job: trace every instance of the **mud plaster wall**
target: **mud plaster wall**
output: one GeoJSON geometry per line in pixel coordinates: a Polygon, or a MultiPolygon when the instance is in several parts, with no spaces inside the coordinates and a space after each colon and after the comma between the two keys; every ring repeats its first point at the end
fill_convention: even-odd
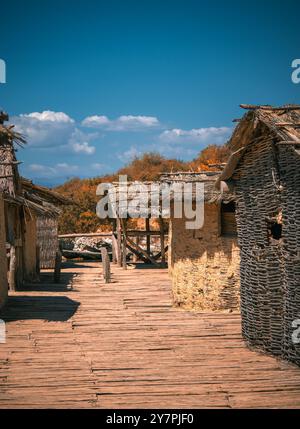
{"type": "Polygon", "coordinates": [[[172,288],[175,305],[187,309],[206,310],[239,310],[239,250],[236,237],[222,237],[220,225],[220,206],[216,204],[205,204],[204,227],[200,230],[186,230],[185,225],[186,219],[179,219],[171,218],[169,230],[169,270],[172,280],[172,288]]]}

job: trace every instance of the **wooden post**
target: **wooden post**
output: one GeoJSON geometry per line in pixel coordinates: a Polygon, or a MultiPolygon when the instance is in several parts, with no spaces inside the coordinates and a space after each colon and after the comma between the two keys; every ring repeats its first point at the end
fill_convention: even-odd
{"type": "Polygon", "coordinates": [[[117,262],[117,247],[115,241],[115,235],[117,231],[117,226],[116,219],[112,219],[112,263],[116,264],[117,262]]]}
{"type": "Polygon", "coordinates": [[[62,254],[60,250],[59,249],[56,253],[55,261],[54,276],[54,281],[55,283],[59,283],[60,282],[61,268],[62,258],[62,254]]]}
{"type": "MultiPolygon", "coordinates": [[[[139,243],[139,238],[137,235],[134,240],[136,247],[138,247],[139,243]]],[[[134,253],[133,256],[133,262],[136,262],[134,263],[138,262],[138,257],[136,253],[134,253]]]]}
{"type": "Polygon", "coordinates": [[[40,248],[37,244],[36,249],[36,273],[39,278],[40,272],[40,248]]]}
{"type": "MultiPolygon", "coordinates": [[[[150,240],[151,236],[148,234],[147,233],[146,240],[146,244],[147,254],[150,255],[151,248],[150,247],[150,240]]],[[[146,232],[149,232],[150,230],[150,220],[151,219],[147,218],[145,220],[145,228],[146,232]]]]}
{"type": "Polygon", "coordinates": [[[8,294],[8,278],[7,274],[8,266],[6,250],[6,238],[5,217],[5,213],[3,197],[0,191],[0,307],[5,304],[8,294]]]}
{"type": "Polygon", "coordinates": [[[11,245],[10,251],[10,255],[9,274],[9,286],[10,290],[15,291],[16,289],[16,280],[15,276],[16,268],[16,255],[15,246],[11,245]]]}
{"type": "Polygon", "coordinates": [[[112,235],[112,263],[116,264],[118,262],[117,247],[117,242],[114,232],[112,235]]]}
{"type": "Polygon", "coordinates": [[[164,240],[165,242],[164,231],[164,224],[163,219],[160,215],[159,220],[160,232],[160,236],[161,254],[161,264],[164,265],[165,265],[165,247],[164,240]]]}
{"type": "Polygon", "coordinates": [[[110,283],[111,281],[110,262],[109,256],[106,247],[101,247],[102,266],[103,268],[103,276],[105,283],[110,283]]]}
{"type": "Polygon", "coordinates": [[[126,241],[126,237],[123,233],[122,244],[122,265],[123,269],[127,269],[127,250],[126,241]]]}
{"type": "Polygon", "coordinates": [[[124,219],[120,219],[122,231],[122,265],[123,269],[127,269],[127,237],[126,224],[126,220],[124,219]]]}
{"type": "Polygon", "coordinates": [[[120,218],[117,218],[117,254],[118,264],[121,268],[122,264],[122,233],[121,222],[120,218]]]}

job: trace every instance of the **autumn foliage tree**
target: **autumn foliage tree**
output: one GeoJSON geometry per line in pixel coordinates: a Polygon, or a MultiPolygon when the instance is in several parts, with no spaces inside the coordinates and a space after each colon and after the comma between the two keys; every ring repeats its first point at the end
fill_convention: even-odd
{"type": "Polygon", "coordinates": [[[191,169],[194,171],[205,171],[214,170],[218,169],[217,165],[224,164],[227,160],[229,156],[229,150],[228,145],[209,145],[199,153],[199,155],[189,164],[191,169]]]}
{"type": "Polygon", "coordinates": [[[99,198],[96,194],[96,190],[98,185],[105,182],[110,183],[118,180],[119,175],[127,175],[128,180],[149,181],[159,180],[161,173],[181,171],[200,171],[217,169],[211,165],[214,164],[225,163],[229,155],[227,146],[210,145],[199,153],[199,154],[192,162],[184,162],[179,160],[166,158],[157,153],[146,153],[140,157],[136,157],[129,163],[114,174],[88,179],[73,178],[55,189],[73,201],[75,205],[65,206],[59,221],[59,233],[94,232],[100,229],[103,231],[112,229],[108,220],[99,219],[96,214],[96,206],[99,198]]]}

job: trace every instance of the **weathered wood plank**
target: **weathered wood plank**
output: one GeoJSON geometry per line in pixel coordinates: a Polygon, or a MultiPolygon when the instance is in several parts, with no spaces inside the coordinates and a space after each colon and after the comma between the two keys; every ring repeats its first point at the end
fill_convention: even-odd
{"type": "Polygon", "coordinates": [[[143,264],[137,264],[137,269],[125,270],[113,265],[113,286],[102,284],[100,263],[95,262],[82,265],[71,264],[62,270],[60,285],[51,283],[51,272],[41,275],[42,285],[28,285],[24,291],[11,292],[7,307],[0,314],[0,318],[7,321],[7,343],[0,345],[0,408],[175,408],[258,408],[300,408],[300,369],[294,366],[246,348],[241,338],[239,313],[229,313],[187,312],[173,308],[170,283],[166,270],[149,268],[143,264]]]}

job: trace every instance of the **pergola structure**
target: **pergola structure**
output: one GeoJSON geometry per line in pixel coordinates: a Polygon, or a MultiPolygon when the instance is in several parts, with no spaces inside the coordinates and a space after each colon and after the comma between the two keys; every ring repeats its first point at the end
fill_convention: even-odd
{"type": "MultiPolygon", "coordinates": [[[[147,213],[142,212],[138,214],[137,211],[127,218],[127,214],[124,214],[125,200],[132,203],[133,199],[130,195],[129,186],[140,186],[139,182],[127,182],[125,183],[113,182],[113,189],[109,191],[109,203],[115,214],[113,221],[112,241],[113,257],[113,261],[117,263],[120,267],[127,268],[127,255],[128,251],[134,255],[134,262],[141,261],[159,267],[166,266],[166,253],[168,249],[166,242],[167,235],[165,230],[166,224],[162,215],[161,200],[158,203],[156,207],[147,213]],[[129,229],[128,220],[133,218],[143,219],[144,229],[129,229]],[[159,251],[155,255],[151,248],[151,239],[159,238],[159,251]],[[151,219],[158,222],[159,229],[151,229],[151,219]],[[140,243],[141,239],[146,239],[146,244],[143,248],[140,243]],[[110,198],[113,192],[115,196],[115,200],[110,198]]],[[[153,192],[153,186],[158,185],[160,183],[150,182],[142,183],[143,189],[140,193],[143,202],[146,204],[146,200],[153,192]]]]}
{"type": "MultiPolygon", "coordinates": [[[[120,267],[127,268],[127,255],[128,251],[133,254],[134,262],[141,261],[159,267],[166,267],[166,253],[168,249],[166,242],[167,235],[165,229],[167,224],[161,214],[161,200],[155,212],[140,214],[135,213],[130,217],[125,216],[122,212],[122,206],[124,209],[125,193],[127,202],[127,197],[130,193],[129,189],[130,185],[140,185],[136,182],[128,182],[124,183],[114,182],[113,185],[116,198],[113,202],[110,199],[110,203],[116,215],[113,221],[112,241],[113,261],[117,263],[120,267]],[[128,224],[128,219],[133,218],[143,219],[144,229],[129,229],[128,224]],[[155,255],[151,248],[151,238],[159,238],[159,251],[155,255]],[[159,229],[151,229],[151,219],[158,221],[159,229]],[[146,242],[144,248],[140,243],[143,238],[146,242]]],[[[151,195],[151,186],[154,182],[143,183],[144,194],[151,195]]],[[[129,195],[129,202],[133,200],[129,195]]]]}

